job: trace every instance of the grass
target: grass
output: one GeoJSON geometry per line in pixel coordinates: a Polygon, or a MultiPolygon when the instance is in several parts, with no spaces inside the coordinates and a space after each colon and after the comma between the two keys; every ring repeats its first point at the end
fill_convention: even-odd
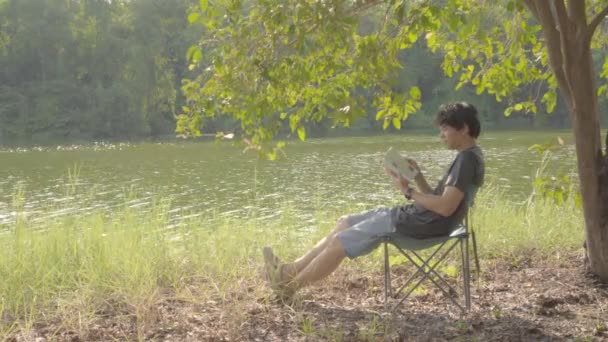
{"type": "MultiPolygon", "coordinates": [[[[136,322],[140,339],[144,339],[146,327],[154,321],[154,305],[168,298],[197,301],[209,298],[221,301],[235,293],[255,292],[261,283],[257,282],[256,269],[261,265],[261,246],[272,245],[280,256],[290,260],[303,252],[331,229],[336,219],[353,208],[346,208],[343,213],[329,212],[321,207],[314,212],[316,231],[298,229],[299,221],[288,206],[283,206],[281,216],[265,220],[256,220],[256,212],[250,212],[251,220],[245,220],[217,217],[198,217],[184,220],[175,226],[169,223],[170,200],[159,200],[149,207],[131,208],[126,205],[116,209],[110,214],[100,211],[83,214],[70,214],[45,222],[42,229],[20,214],[15,222],[0,233],[0,337],[18,333],[27,334],[37,322],[58,322],[58,326],[78,333],[87,329],[99,316],[126,317],[136,322]]],[[[551,202],[538,199],[520,203],[507,200],[496,187],[488,187],[479,194],[473,216],[482,260],[507,257],[515,258],[522,252],[533,249],[552,257],[564,250],[575,250],[581,246],[584,236],[581,210],[570,200],[558,206],[551,202]]],[[[368,258],[360,258],[348,267],[358,267],[364,272],[378,271],[381,266],[381,251],[368,258]]],[[[13,205],[16,209],[23,208],[24,194],[16,193],[13,205]]],[[[310,333],[311,328],[304,319],[300,330],[310,333]]]]}
{"type": "Polygon", "coordinates": [[[480,240],[481,254],[491,257],[514,253],[527,249],[536,249],[544,253],[550,253],[564,249],[569,249],[581,247],[584,237],[584,230],[582,209],[577,206],[573,198],[568,199],[565,203],[558,205],[552,200],[536,199],[529,199],[522,203],[506,200],[498,188],[490,188],[479,194],[473,214],[472,221],[480,240]]]}

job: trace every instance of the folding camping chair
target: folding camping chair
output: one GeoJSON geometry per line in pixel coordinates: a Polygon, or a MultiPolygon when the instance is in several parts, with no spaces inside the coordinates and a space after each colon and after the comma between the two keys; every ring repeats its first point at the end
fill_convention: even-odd
{"type": "Polygon", "coordinates": [[[469,312],[471,306],[469,256],[469,237],[472,242],[476,268],[478,275],[480,270],[475,234],[469,221],[469,216],[467,213],[464,223],[455,227],[449,236],[426,239],[416,239],[396,233],[389,233],[383,237],[384,251],[385,305],[388,309],[388,297],[397,298],[405,288],[409,288],[401,299],[392,307],[392,312],[411,295],[415,289],[428,279],[438,288],[457,306],[464,312],[469,312]],[[464,305],[456,299],[457,292],[436,270],[438,265],[447,257],[457,244],[460,244],[463,279],[464,305]],[[418,269],[406,281],[393,296],[392,293],[390,267],[388,249],[389,244],[394,246],[418,269]],[[433,247],[436,247],[428,258],[424,259],[416,252],[433,247]],[[418,281],[413,283],[418,276],[418,281]]]}

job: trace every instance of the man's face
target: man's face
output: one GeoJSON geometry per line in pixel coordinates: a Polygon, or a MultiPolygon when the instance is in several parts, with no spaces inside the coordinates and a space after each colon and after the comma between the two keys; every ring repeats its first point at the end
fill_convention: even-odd
{"type": "Polygon", "coordinates": [[[459,130],[458,130],[453,127],[444,124],[439,126],[439,131],[440,131],[439,135],[441,139],[446,145],[447,149],[455,149],[461,145],[463,139],[466,132],[466,126],[459,130]]]}

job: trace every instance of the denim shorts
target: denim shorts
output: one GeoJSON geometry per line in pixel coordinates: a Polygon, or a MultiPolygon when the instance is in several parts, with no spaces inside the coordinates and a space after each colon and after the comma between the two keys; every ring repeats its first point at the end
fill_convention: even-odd
{"type": "Polygon", "coordinates": [[[395,230],[392,220],[391,208],[382,207],[369,211],[358,214],[348,216],[347,220],[348,228],[337,234],[337,238],[339,239],[345,251],[345,254],[351,259],[371,253],[375,249],[379,246],[382,240],[382,235],[394,232],[395,230]]]}

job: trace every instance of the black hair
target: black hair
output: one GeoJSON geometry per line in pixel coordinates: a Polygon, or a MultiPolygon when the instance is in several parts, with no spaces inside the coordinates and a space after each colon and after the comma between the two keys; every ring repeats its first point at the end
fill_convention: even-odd
{"type": "Polygon", "coordinates": [[[478,116],[477,109],[471,104],[464,102],[456,102],[442,105],[436,115],[434,121],[434,125],[438,126],[447,125],[458,130],[462,129],[466,125],[468,128],[468,133],[471,137],[476,138],[479,136],[481,129],[481,125],[478,116]]]}

